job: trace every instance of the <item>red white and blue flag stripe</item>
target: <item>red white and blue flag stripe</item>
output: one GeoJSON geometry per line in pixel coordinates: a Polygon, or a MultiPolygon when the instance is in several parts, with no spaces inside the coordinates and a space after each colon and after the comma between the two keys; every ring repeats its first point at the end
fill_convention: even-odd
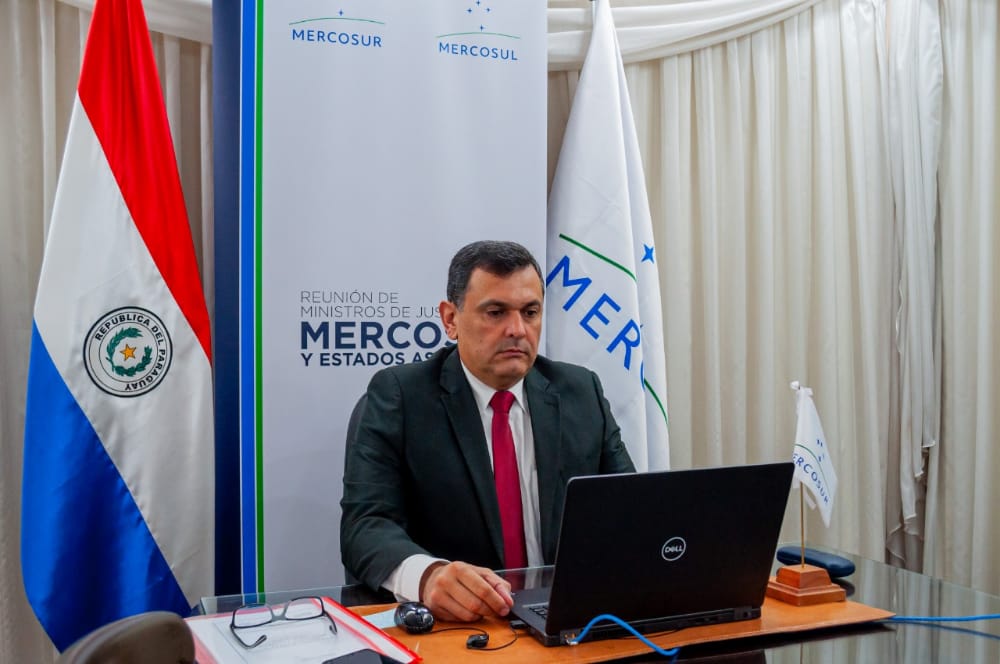
{"type": "Polygon", "coordinates": [[[94,9],[69,129],[37,293],[26,404],[22,521],[22,567],[27,598],[56,647],[62,650],[83,635],[115,619],[150,610],[171,610],[185,615],[201,596],[214,593],[214,456],[210,327],[147,27],[140,0],[99,0],[94,9]]]}

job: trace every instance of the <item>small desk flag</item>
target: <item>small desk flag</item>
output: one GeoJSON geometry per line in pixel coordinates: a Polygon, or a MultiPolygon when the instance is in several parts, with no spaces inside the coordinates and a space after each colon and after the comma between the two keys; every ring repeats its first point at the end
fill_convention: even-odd
{"type": "Polygon", "coordinates": [[[591,39],[571,109],[548,204],[546,322],[548,357],[584,365],[598,374],[634,464],[639,471],[669,469],[669,448],[666,377],[658,267],[642,164],[619,46],[608,0],[596,0],[591,39]]]}
{"type": "Polygon", "coordinates": [[[797,424],[792,459],[795,466],[793,478],[793,489],[802,484],[810,493],[805,495],[807,502],[812,509],[818,506],[825,525],[829,527],[833,504],[837,486],[837,478],[827,442],[812,396],[812,389],[802,386],[796,381],[789,385],[796,393],[797,424]]]}
{"type": "Polygon", "coordinates": [[[119,618],[151,610],[171,610],[186,616],[199,597],[214,593],[214,444],[209,321],[146,21],[140,0],[98,0],[94,9],[71,118],[36,297],[30,355],[24,441],[21,562],[26,593],[33,610],[60,651],[90,631],[119,618]]]}

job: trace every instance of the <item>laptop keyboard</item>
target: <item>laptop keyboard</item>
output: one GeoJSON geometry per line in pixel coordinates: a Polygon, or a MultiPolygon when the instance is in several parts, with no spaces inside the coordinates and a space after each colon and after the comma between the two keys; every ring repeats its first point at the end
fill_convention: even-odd
{"type": "Polygon", "coordinates": [[[542,618],[547,618],[548,608],[548,603],[541,603],[543,604],[528,605],[525,607],[534,613],[542,618]]]}

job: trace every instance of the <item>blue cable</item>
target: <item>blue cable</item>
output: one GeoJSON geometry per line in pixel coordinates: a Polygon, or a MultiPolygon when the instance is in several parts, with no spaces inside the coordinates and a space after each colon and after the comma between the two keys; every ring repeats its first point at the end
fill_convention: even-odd
{"type": "Polygon", "coordinates": [[[1000,614],[985,614],[983,615],[961,616],[942,616],[938,617],[932,616],[895,616],[884,620],[887,622],[970,622],[984,620],[993,620],[1000,619],[1000,614]]]}
{"type": "Polygon", "coordinates": [[[1000,641],[1000,635],[971,629],[963,627],[952,626],[945,624],[938,624],[921,621],[912,621],[900,620],[895,623],[901,625],[907,624],[915,627],[922,628],[960,633],[1000,641]]]}
{"type": "MultiPolygon", "coordinates": [[[[591,619],[576,638],[568,642],[571,645],[578,645],[585,637],[592,627],[601,621],[610,621],[623,628],[637,638],[655,652],[666,657],[675,657],[679,651],[679,646],[666,651],[650,641],[626,622],[611,614],[601,614],[591,619]]],[[[984,615],[961,616],[896,616],[885,619],[885,622],[912,623],[962,622],[971,622],[983,620],[993,620],[1000,619],[1000,614],[982,614],[984,615]]]]}
{"type": "Polygon", "coordinates": [[[666,651],[650,641],[622,619],[610,614],[601,614],[590,620],[590,621],[575,639],[568,641],[569,645],[578,645],[584,638],[590,629],[597,623],[603,620],[613,622],[626,630],[636,637],[655,652],[666,657],[674,657],[679,651],[679,646],[666,651]]]}

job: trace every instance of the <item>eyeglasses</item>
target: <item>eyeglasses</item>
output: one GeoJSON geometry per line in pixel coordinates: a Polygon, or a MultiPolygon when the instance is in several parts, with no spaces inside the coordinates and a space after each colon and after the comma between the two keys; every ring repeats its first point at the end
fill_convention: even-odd
{"type": "Polygon", "coordinates": [[[302,621],[326,617],[330,623],[330,630],[333,634],[337,634],[337,627],[333,618],[325,609],[322,600],[315,596],[306,596],[293,599],[280,605],[273,606],[263,603],[257,603],[245,604],[233,611],[230,628],[235,638],[244,648],[251,649],[261,645],[267,638],[267,634],[261,634],[252,644],[244,641],[238,630],[260,627],[277,621],[302,621]]]}

